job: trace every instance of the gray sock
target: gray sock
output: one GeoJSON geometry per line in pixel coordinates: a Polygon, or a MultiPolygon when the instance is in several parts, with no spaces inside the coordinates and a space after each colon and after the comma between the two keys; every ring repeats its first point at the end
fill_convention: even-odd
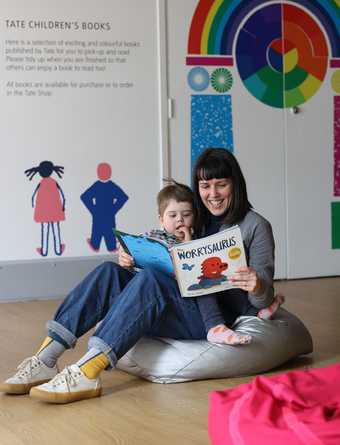
{"type": "Polygon", "coordinates": [[[37,355],[46,366],[50,367],[54,367],[59,357],[62,355],[66,348],[62,344],[55,340],[50,337],[46,337],[44,341],[36,355],[37,355]]]}

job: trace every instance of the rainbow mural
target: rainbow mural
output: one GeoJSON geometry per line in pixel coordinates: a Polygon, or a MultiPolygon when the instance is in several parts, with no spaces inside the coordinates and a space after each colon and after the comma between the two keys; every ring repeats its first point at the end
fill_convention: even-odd
{"type": "Polygon", "coordinates": [[[308,101],[320,88],[328,67],[335,68],[340,65],[340,0],[302,0],[286,2],[275,2],[268,0],[201,0],[198,4],[191,23],[188,41],[188,55],[186,59],[187,65],[206,66],[232,66],[236,63],[239,74],[246,88],[252,95],[263,103],[276,108],[292,107],[308,101]]]}
{"type": "MultiPolygon", "coordinates": [[[[334,100],[334,197],[340,197],[340,150],[339,145],[340,69],[340,0],[200,0],[193,15],[188,38],[186,64],[189,68],[188,84],[192,91],[191,102],[191,146],[192,164],[213,136],[215,145],[233,151],[232,106],[232,95],[228,93],[233,84],[233,78],[238,74],[245,88],[252,96],[263,104],[278,109],[295,107],[305,103],[317,93],[326,77],[327,69],[332,69],[331,86],[335,93],[334,100]],[[219,121],[216,129],[214,125],[218,111],[215,107],[221,107],[222,96],[228,96],[228,106],[224,115],[219,116],[219,121]],[[201,128],[212,133],[208,140],[196,136],[196,131],[201,128]],[[205,91],[198,97],[197,93],[205,91]],[[215,94],[211,94],[212,88],[215,94]]],[[[340,202],[334,202],[332,206],[332,248],[340,249],[340,202]]]]}

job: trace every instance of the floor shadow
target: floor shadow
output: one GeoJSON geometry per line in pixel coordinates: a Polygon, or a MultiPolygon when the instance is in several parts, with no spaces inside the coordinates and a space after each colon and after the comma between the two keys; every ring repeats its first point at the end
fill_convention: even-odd
{"type": "Polygon", "coordinates": [[[119,392],[128,390],[132,388],[135,388],[140,387],[146,385],[150,383],[138,377],[137,376],[134,380],[130,380],[127,382],[123,382],[116,384],[114,379],[113,378],[111,383],[106,381],[103,387],[102,396],[106,396],[119,393],[119,392]]]}

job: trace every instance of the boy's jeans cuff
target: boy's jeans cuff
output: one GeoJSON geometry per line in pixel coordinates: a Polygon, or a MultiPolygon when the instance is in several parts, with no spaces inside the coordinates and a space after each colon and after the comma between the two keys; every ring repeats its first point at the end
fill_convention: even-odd
{"type": "Polygon", "coordinates": [[[106,355],[110,363],[108,369],[114,368],[116,365],[117,361],[118,361],[115,353],[110,346],[105,343],[101,338],[95,336],[91,336],[88,343],[89,348],[95,348],[99,350],[106,355]]]}
{"type": "Polygon", "coordinates": [[[73,333],[66,328],[62,325],[54,320],[49,320],[46,325],[47,329],[52,337],[53,339],[53,332],[58,337],[54,339],[58,341],[62,340],[63,345],[68,349],[73,348],[75,347],[77,340],[73,333]]]}

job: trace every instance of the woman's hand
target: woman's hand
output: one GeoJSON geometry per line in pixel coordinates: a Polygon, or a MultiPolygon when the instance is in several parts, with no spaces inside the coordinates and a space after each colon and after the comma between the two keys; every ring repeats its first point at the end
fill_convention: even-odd
{"type": "Polygon", "coordinates": [[[121,245],[119,245],[118,254],[118,262],[121,267],[130,268],[134,266],[134,261],[133,257],[126,253],[123,249],[121,245]]]}
{"type": "Polygon", "coordinates": [[[250,293],[255,294],[259,294],[261,287],[261,281],[256,272],[253,268],[249,267],[239,267],[231,277],[229,277],[229,280],[235,287],[240,288],[250,293]]]}

